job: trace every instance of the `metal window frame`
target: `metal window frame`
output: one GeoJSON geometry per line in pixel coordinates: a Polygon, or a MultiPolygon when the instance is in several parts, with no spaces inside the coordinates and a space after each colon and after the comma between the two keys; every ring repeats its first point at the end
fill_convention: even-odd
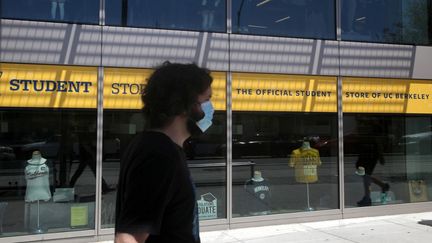
{"type": "Polygon", "coordinates": [[[105,0],[100,0],[99,23],[101,30],[101,51],[100,64],[98,68],[98,89],[97,118],[97,139],[96,170],[96,202],[95,209],[96,213],[95,218],[95,228],[97,236],[102,234],[102,195],[103,161],[103,105],[104,93],[103,95],[104,87],[104,68],[102,65],[102,52],[103,34],[103,30],[105,23],[105,0]]]}
{"type": "Polygon", "coordinates": [[[103,91],[104,67],[98,67],[98,94],[97,117],[97,140],[96,163],[96,199],[95,204],[96,202],[95,209],[96,214],[95,217],[95,226],[97,234],[99,236],[102,224],[101,214],[102,208],[102,166],[103,160],[102,162],[103,154],[103,91]]]}
{"type": "Polygon", "coordinates": [[[341,9],[342,0],[335,0],[336,10],[336,37],[338,45],[338,65],[337,88],[337,111],[338,133],[338,166],[339,172],[338,170],[339,176],[339,207],[342,218],[344,213],[345,205],[345,201],[344,172],[344,149],[343,147],[344,143],[343,138],[344,140],[343,121],[343,112],[342,89],[342,85],[340,57],[341,30],[341,9]]]}
{"type": "Polygon", "coordinates": [[[232,198],[232,76],[230,64],[231,62],[231,56],[230,49],[231,51],[230,41],[230,37],[232,33],[232,0],[226,0],[227,9],[227,18],[228,50],[228,71],[226,75],[226,103],[227,121],[226,132],[227,142],[226,140],[227,148],[227,163],[226,167],[227,173],[226,172],[227,178],[225,187],[227,188],[227,199],[226,212],[228,227],[229,228],[232,222],[232,207],[233,203],[232,198]]]}

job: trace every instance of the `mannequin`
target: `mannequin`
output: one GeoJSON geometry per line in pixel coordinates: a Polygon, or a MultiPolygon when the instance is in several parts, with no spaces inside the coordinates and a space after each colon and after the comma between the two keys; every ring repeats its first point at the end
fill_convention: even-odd
{"type": "Polygon", "coordinates": [[[213,25],[214,21],[214,17],[216,10],[219,5],[221,1],[222,0],[202,0],[202,8],[203,6],[202,15],[203,18],[202,27],[205,31],[206,30],[210,29],[213,25]]]}
{"type": "Polygon", "coordinates": [[[43,201],[47,201],[51,199],[51,196],[49,180],[49,168],[46,164],[46,159],[42,157],[40,151],[34,151],[30,160],[27,161],[27,165],[25,169],[25,176],[27,183],[25,199],[26,202],[33,202],[41,200],[43,201]]]}
{"type": "Polygon", "coordinates": [[[65,1],[67,0],[51,0],[51,15],[52,19],[56,19],[57,6],[58,6],[60,15],[60,20],[64,20],[64,9],[65,1]]]}
{"type": "Polygon", "coordinates": [[[315,183],[318,179],[317,170],[317,166],[321,165],[320,155],[318,150],[311,148],[309,140],[305,138],[302,143],[300,147],[292,151],[289,162],[289,166],[295,168],[295,177],[297,182],[302,183],[315,183]]]}
{"type": "Polygon", "coordinates": [[[269,185],[267,181],[262,177],[262,173],[259,171],[254,171],[253,177],[245,183],[244,188],[248,195],[248,200],[250,201],[246,206],[248,210],[245,210],[247,214],[254,215],[265,215],[270,213],[270,201],[271,195],[269,185]]]}
{"type": "Polygon", "coordinates": [[[311,148],[310,143],[307,138],[304,138],[302,144],[299,148],[292,151],[289,162],[289,166],[295,168],[295,177],[297,182],[306,184],[307,198],[307,206],[306,210],[311,211],[314,209],[310,205],[309,188],[309,184],[318,181],[317,168],[322,163],[320,159],[319,151],[313,148],[311,148]]]}
{"type": "Polygon", "coordinates": [[[40,227],[40,201],[47,201],[51,199],[51,196],[49,180],[49,168],[46,164],[46,159],[42,157],[41,152],[36,150],[32,154],[31,159],[27,161],[27,165],[25,168],[25,178],[27,182],[26,192],[25,199],[26,203],[32,203],[37,202],[37,209],[38,207],[37,216],[37,228],[34,233],[44,233],[40,227]]]}

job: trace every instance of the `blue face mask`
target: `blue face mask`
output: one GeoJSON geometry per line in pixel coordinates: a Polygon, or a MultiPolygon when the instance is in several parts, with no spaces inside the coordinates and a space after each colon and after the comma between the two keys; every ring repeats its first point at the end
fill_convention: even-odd
{"type": "Polygon", "coordinates": [[[207,101],[201,104],[202,111],[204,112],[204,118],[203,118],[197,122],[196,123],[196,124],[200,129],[203,133],[204,132],[212,125],[212,121],[214,112],[214,109],[212,105],[211,101],[207,101]]]}

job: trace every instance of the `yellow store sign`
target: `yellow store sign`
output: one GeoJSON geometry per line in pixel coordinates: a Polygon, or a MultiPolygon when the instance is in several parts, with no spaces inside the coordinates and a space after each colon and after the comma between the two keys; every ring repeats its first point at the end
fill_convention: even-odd
{"type": "Polygon", "coordinates": [[[343,78],[343,111],[357,113],[392,113],[425,114],[432,114],[432,80],[404,80],[368,78],[343,78]]]}
{"type": "Polygon", "coordinates": [[[143,105],[142,106],[141,95],[143,90],[147,79],[151,75],[152,70],[148,69],[136,69],[114,68],[105,68],[104,73],[104,108],[109,109],[141,109],[143,105]]]}
{"type": "MultiPolygon", "coordinates": [[[[0,63],[0,107],[71,108],[97,108],[97,68],[90,67],[10,64],[0,63]]],[[[232,85],[233,111],[333,112],[337,111],[336,77],[267,74],[233,73],[232,78],[232,85]]],[[[432,80],[410,80],[363,78],[343,78],[343,111],[355,113],[385,113],[432,114],[432,80]]],[[[104,109],[142,109],[141,95],[147,79],[152,73],[151,69],[106,68],[104,75],[104,109]]],[[[226,74],[222,72],[213,72],[213,94],[212,101],[216,110],[226,110],[226,74]]]]}
{"type": "MultiPolygon", "coordinates": [[[[106,68],[104,75],[104,109],[141,109],[143,106],[141,99],[141,95],[142,93],[148,78],[152,74],[152,69],[136,69],[114,68],[106,68]]],[[[213,92],[212,98],[212,102],[216,110],[226,110],[226,77],[225,73],[219,72],[213,72],[211,74],[213,78],[212,88],[213,92]]]]}
{"type": "Polygon", "coordinates": [[[27,107],[50,108],[96,108],[97,104],[97,69],[90,67],[54,66],[44,65],[2,64],[0,66],[0,107],[27,107]]]}
{"type": "Polygon", "coordinates": [[[303,112],[337,112],[337,80],[335,77],[315,76],[282,75],[264,74],[256,74],[236,73],[232,75],[233,82],[232,87],[233,111],[280,111],[303,112]]]}

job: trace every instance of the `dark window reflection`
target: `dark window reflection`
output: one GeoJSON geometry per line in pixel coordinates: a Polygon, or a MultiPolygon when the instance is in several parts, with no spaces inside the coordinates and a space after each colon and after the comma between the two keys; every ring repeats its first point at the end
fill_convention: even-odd
{"type": "MultiPolygon", "coordinates": [[[[196,186],[197,197],[201,220],[209,219],[226,218],[226,117],[225,112],[220,111],[216,111],[213,120],[213,125],[203,134],[197,137],[193,137],[186,141],[184,145],[184,149],[187,157],[189,167],[196,186]]],[[[140,111],[132,110],[104,110],[104,117],[103,167],[103,176],[109,185],[112,183],[116,184],[119,176],[120,158],[130,142],[134,138],[136,134],[144,131],[146,122],[140,111]]],[[[115,193],[107,193],[103,195],[102,208],[102,223],[104,228],[113,227],[115,220],[115,193]]]]}
{"type": "Polygon", "coordinates": [[[3,108],[0,113],[0,203],[5,211],[2,217],[2,236],[9,236],[25,234],[58,232],[94,228],[95,206],[94,208],[96,183],[95,177],[96,153],[96,110],[56,109],[21,109],[17,108],[7,109],[3,108]],[[76,210],[77,214],[73,213],[71,222],[71,210],[76,210]],[[79,216],[87,220],[76,220],[79,216]],[[40,210],[36,210],[39,204],[40,210]]]}
{"type": "Polygon", "coordinates": [[[432,0],[426,0],[406,1],[404,0],[342,0],[342,40],[369,41],[391,43],[399,43],[420,44],[427,45],[432,43],[432,0]]]}
{"type": "Polygon", "coordinates": [[[233,217],[273,214],[292,212],[333,209],[338,208],[338,172],[337,117],[335,113],[290,113],[268,112],[233,112],[233,217]]]}
{"type": "Polygon", "coordinates": [[[413,202],[429,201],[430,193],[432,187],[428,184],[432,178],[432,120],[431,116],[379,115],[362,115],[346,114],[344,118],[344,152],[345,174],[345,201],[347,206],[367,206],[413,202]]]}
{"type": "Polygon", "coordinates": [[[335,5],[333,0],[238,0],[233,1],[233,10],[232,14],[233,24],[233,33],[267,35],[284,36],[314,38],[335,39],[335,5]]]}
{"type": "Polygon", "coordinates": [[[38,1],[30,0],[2,0],[0,3],[1,17],[14,19],[35,20],[62,22],[97,24],[99,23],[99,11],[100,5],[99,0],[36,0],[38,1]]]}
{"type": "Polygon", "coordinates": [[[225,0],[182,0],[184,1],[168,0],[153,1],[147,0],[106,0],[106,25],[141,27],[175,29],[188,30],[198,30],[224,32],[226,28],[226,13],[225,0]]]}

